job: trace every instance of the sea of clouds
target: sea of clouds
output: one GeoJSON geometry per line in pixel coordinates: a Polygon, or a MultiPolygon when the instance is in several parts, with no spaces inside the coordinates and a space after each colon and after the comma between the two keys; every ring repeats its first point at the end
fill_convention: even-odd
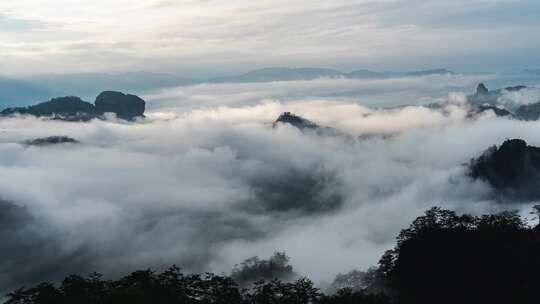
{"type": "Polygon", "coordinates": [[[237,262],[254,255],[265,257],[278,250],[287,252],[296,271],[317,281],[331,280],[337,273],[374,266],[383,252],[394,246],[397,233],[425,210],[435,205],[463,212],[482,213],[515,208],[528,212],[529,206],[496,203],[489,185],[467,177],[467,163],[487,148],[508,138],[522,138],[532,145],[540,145],[540,122],[525,122],[497,117],[488,112],[474,119],[469,118],[464,93],[451,88],[472,88],[481,77],[447,75],[443,76],[379,80],[324,79],[311,81],[246,84],[210,84],[170,89],[147,97],[150,109],[145,120],[129,123],[116,120],[96,120],[86,123],[65,122],[26,117],[0,118],[0,291],[49,279],[58,279],[69,273],[102,272],[112,276],[150,267],[159,269],[175,264],[188,271],[228,272],[237,262]],[[338,131],[327,136],[281,124],[272,125],[276,118],[286,110],[338,131]],[[51,135],[66,135],[77,139],[81,143],[47,146],[27,146],[23,141],[51,135]],[[421,106],[430,102],[447,101],[441,108],[421,106]],[[389,108],[375,106],[379,97],[382,105],[396,105],[389,108]]]}

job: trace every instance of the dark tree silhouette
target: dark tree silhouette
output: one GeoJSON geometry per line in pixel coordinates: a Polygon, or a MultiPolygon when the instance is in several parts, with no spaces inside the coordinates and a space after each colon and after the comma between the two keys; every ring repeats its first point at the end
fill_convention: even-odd
{"type": "Polygon", "coordinates": [[[257,257],[252,257],[245,260],[234,268],[231,273],[231,277],[242,286],[248,286],[257,281],[263,280],[270,281],[276,279],[283,281],[292,281],[299,276],[293,271],[293,267],[289,263],[290,258],[284,252],[277,252],[267,260],[262,260],[257,257]]]}
{"type": "Polygon", "coordinates": [[[398,243],[395,249],[386,253],[381,260],[379,269],[394,292],[398,303],[538,303],[535,287],[540,283],[538,275],[540,271],[540,236],[535,229],[528,227],[517,213],[506,211],[498,214],[475,217],[468,215],[458,216],[455,212],[438,208],[432,208],[423,216],[416,219],[409,228],[405,229],[399,234],[398,243]]]}
{"type": "Polygon", "coordinates": [[[150,270],[137,271],[117,280],[104,280],[99,273],[84,277],[74,275],[66,277],[58,288],[51,283],[43,283],[31,288],[24,288],[18,289],[9,294],[5,304],[88,304],[235,304],[312,304],[321,303],[328,304],[353,303],[382,304],[385,297],[375,296],[344,290],[333,296],[325,296],[305,277],[292,282],[284,282],[276,279],[269,281],[260,280],[251,285],[249,289],[239,289],[237,284],[229,277],[216,275],[208,273],[203,275],[194,274],[188,275],[182,274],[179,268],[173,266],[169,269],[158,274],[150,270]]]}
{"type": "Polygon", "coordinates": [[[150,270],[139,270],[117,280],[106,280],[100,275],[95,273],[85,277],[74,275],[68,276],[57,286],[50,283],[42,283],[30,288],[20,288],[8,294],[6,304],[144,304],[148,303],[165,304],[181,303],[190,304],[407,304],[447,304],[454,303],[467,304],[538,303],[537,288],[540,283],[540,228],[528,226],[516,212],[507,211],[496,214],[479,216],[459,215],[452,211],[434,207],[418,218],[397,236],[397,246],[382,256],[377,267],[364,272],[353,272],[337,277],[341,287],[333,294],[325,295],[306,278],[294,280],[282,280],[278,276],[294,274],[285,253],[276,253],[270,260],[249,259],[235,268],[231,276],[221,276],[209,273],[184,275],[176,265],[161,273],[150,270]],[[245,283],[258,277],[263,278],[249,284],[245,283]]]}
{"type": "Polygon", "coordinates": [[[320,304],[387,304],[391,303],[389,297],[384,294],[380,293],[376,294],[368,293],[361,291],[354,291],[349,288],[345,288],[337,291],[337,293],[332,295],[326,296],[322,296],[319,301],[320,304]]]}
{"type": "Polygon", "coordinates": [[[363,271],[357,270],[353,270],[349,272],[344,274],[337,274],[333,281],[327,289],[327,292],[332,294],[342,289],[349,289],[352,291],[359,291],[363,290],[367,287],[366,284],[366,279],[367,273],[363,271]]]}

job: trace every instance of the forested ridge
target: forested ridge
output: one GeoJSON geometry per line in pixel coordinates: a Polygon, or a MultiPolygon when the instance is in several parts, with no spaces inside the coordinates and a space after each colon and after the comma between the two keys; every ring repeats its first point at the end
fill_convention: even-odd
{"type": "Polygon", "coordinates": [[[255,257],[247,260],[234,268],[230,275],[202,274],[184,274],[176,265],[164,271],[140,270],[115,280],[105,279],[101,274],[95,273],[86,276],[74,275],[68,276],[59,284],[45,282],[32,287],[20,288],[8,294],[5,304],[49,304],[78,303],[82,304],[149,303],[191,303],[195,304],[218,303],[264,304],[313,303],[378,303],[537,303],[536,287],[540,280],[538,276],[540,269],[540,229],[527,223],[526,219],[511,211],[480,216],[474,216],[434,207],[418,218],[398,235],[395,248],[386,252],[381,258],[378,265],[365,272],[354,271],[344,275],[338,275],[331,287],[326,290],[317,287],[307,278],[298,276],[293,270],[285,253],[277,253],[268,260],[261,260],[255,257]]]}

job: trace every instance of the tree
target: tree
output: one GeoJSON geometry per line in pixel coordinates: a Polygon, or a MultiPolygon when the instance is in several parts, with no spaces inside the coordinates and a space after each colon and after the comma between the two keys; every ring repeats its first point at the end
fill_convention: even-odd
{"type": "Polygon", "coordinates": [[[289,258],[285,252],[277,252],[267,260],[261,260],[257,257],[253,257],[245,260],[241,264],[234,267],[231,273],[231,277],[243,287],[248,286],[257,281],[262,280],[270,280],[277,279],[285,281],[290,281],[295,279],[298,275],[293,271],[293,267],[289,263],[289,258]]]}

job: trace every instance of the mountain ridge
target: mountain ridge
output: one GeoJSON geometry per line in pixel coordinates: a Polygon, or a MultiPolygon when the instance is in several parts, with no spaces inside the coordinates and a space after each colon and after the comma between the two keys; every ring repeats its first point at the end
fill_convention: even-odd
{"type": "Polygon", "coordinates": [[[296,68],[288,67],[269,67],[260,69],[253,70],[246,73],[234,76],[227,76],[210,79],[209,82],[214,83],[221,83],[256,82],[279,81],[310,80],[321,78],[350,78],[354,79],[363,78],[376,78],[409,77],[416,77],[432,75],[436,75],[457,74],[445,68],[439,68],[426,70],[408,71],[403,72],[387,71],[380,72],[367,69],[360,69],[349,72],[345,72],[335,69],[312,67],[300,67],[296,68]]]}

